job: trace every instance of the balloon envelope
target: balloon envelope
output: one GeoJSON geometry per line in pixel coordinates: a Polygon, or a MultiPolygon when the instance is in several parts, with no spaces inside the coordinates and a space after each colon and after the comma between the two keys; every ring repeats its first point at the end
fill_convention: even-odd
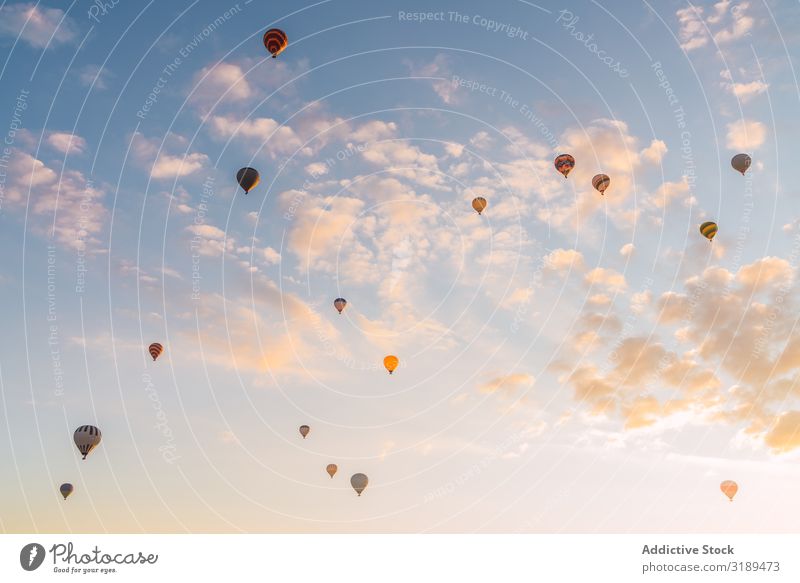
{"type": "Polygon", "coordinates": [[[155,362],[157,358],[158,358],[163,351],[163,346],[159,343],[152,343],[148,349],[149,353],[155,362]]]}
{"type": "Polygon", "coordinates": [[[720,486],[721,491],[732,501],[738,490],[738,486],[735,481],[727,480],[721,483],[720,486]]]}
{"type": "Polygon", "coordinates": [[[575,165],[575,161],[574,157],[568,154],[562,154],[555,157],[554,164],[557,170],[564,175],[565,179],[566,178],[575,165]]]}
{"type": "Polygon", "coordinates": [[[741,153],[736,155],[732,157],[731,163],[732,167],[743,175],[744,175],[751,164],[752,160],[748,154],[741,153]]]}
{"type": "Polygon", "coordinates": [[[288,38],[285,32],[279,29],[270,29],[264,34],[263,41],[265,47],[274,59],[288,46],[288,38]]]}
{"type": "Polygon", "coordinates": [[[84,425],[76,429],[73,436],[75,444],[83,456],[83,459],[101,442],[101,432],[97,427],[89,425],[84,425]]]}
{"type": "Polygon", "coordinates": [[[334,306],[341,315],[342,312],[345,308],[347,304],[347,301],[343,298],[338,298],[334,300],[334,306]]]}
{"type": "Polygon", "coordinates": [[[258,185],[260,181],[260,174],[256,169],[249,167],[243,167],[237,173],[236,178],[238,183],[242,187],[246,194],[258,185]]]}
{"type": "Polygon", "coordinates": [[[603,174],[598,174],[593,177],[592,182],[593,187],[597,190],[602,194],[603,194],[610,184],[610,179],[607,175],[603,174]]]}
{"type": "Polygon", "coordinates": [[[361,496],[361,494],[368,485],[368,478],[365,474],[361,473],[357,473],[352,476],[350,480],[352,486],[359,496],[361,496]]]}
{"type": "Polygon", "coordinates": [[[717,234],[718,228],[717,224],[709,221],[710,222],[704,222],[700,227],[700,231],[702,235],[711,241],[715,236],[717,234]]]}
{"type": "Polygon", "coordinates": [[[65,500],[66,500],[68,496],[72,493],[74,489],[72,484],[69,483],[65,483],[60,486],[59,490],[64,499],[65,500]]]}
{"type": "Polygon", "coordinates": [[[326,468],[326,471],[330,476],[332,479],[338,470],[338,466],[335,464],[328,464],[326,468]]]}
{"type": "Polygon", "coordinates": [[[395,356],[389,355],[384,358],[384,366],[391,375],[397,367],[399,363],[399,359],[395,356]]]}
{"type": "Polygon", "coordinates": [[[303,438],[305,439],[308,434],[310,431],[310,427],[307,425],[304,425],[300,426],[299,431],[303,438]]]}
{"type": "Polygon", "coordinates": [[[472,202],[472,206],[475,211],[480,215],[487,206],[487,202],[485,198],[481,197],[476,197],[472,202]]]}

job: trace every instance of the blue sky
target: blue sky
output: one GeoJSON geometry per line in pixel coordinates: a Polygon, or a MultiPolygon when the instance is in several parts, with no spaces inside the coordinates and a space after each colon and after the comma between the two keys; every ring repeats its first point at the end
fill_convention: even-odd
{"type": "Polygon", "coordinates": [[[6,252],[0,277],[6,331],[0,341],[3,423],[0,525],[5,531],[144,532],[629,532],[790,531],[800,512],[793,491],[800,441],[797,263],[800,250],[794,140],[797,130],[797,8],[780,2],[647,3],[622,11],[614,3],[424,2],[254,2],[74,4],[3,3],[0,30],[4,148],[0,162],[0,236],[6,252]],[[104,442],[83,462],[72,443],[72,431],[87,423],[101,427],[104,442]],[[275,60],[265,53],[260,37],[272,26],[286,30],[290,46],[275,60]],[[261,184],[245,196],[233,178],[243,165],[260,169],[261,184]],[[573,153],[577,165],[566,180],[553,168],[554,156],[573,153]],[[754,162],[744,177],[729,167],[732,155],[749,152],[754,162]],[[360,499],[349,489],[350,474],[367,473],[371,483],[360,499]],[[727,504],[718,484],[728,478],[740,483],[735,505],[727,504]],[[612,179],[604,197],[592,189],[591,177],[602,172],[612,179]],[[710,245],[697,226],[710,219],[721,229],[710,245]],[[391,378],[380,364],[387,353],[401,358],[391,378]],[[146,347],[156,340],[166,347],[158,362],[150,361],[146,347]],[[56,491],[64,480],[76,485],[66,504],[56,491]],[[469,205],[476,195],[489,201],[481,217],[469,205]],[[350,302],[340,317],[331,304],[340,295],[350,302]],[[340,466],[333,481],[324,472],[328,462],[340,466]],[[296,430],[304,422],[312,427],[305,441],[296,430]]]}

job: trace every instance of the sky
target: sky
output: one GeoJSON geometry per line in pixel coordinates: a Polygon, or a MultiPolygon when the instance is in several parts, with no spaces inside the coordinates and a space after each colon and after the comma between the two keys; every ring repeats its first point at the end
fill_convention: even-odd
{"type": "Polygon", "coordinates": [[[800,350],[798,268],[800,253],[797,60],[800,16],[796,4],[775,1],[663,2],[562,2],[390,1],[95,3],[5,2],[0,6],[2,149],[0,153],[0,295],[5,333],[0,336],[0,529],[5,532],[369,532],[585,532],[795,532],[800,518],[800,350]],[[72,440],[73,430],[88,423],[101,428],[103,441],[83,462],[72,440]],[[261,38],[272,26],[286,31],[290,45],[274,60],[261,38]],[[245,165],[259,169],[262,182],[247,195],[237,186],[236,171],[245,165]],[[552,163],[561,152],[573,154],[577,165],[565,180],[552,163]],[[754,160],[744,177],[730,166],[730,157],[743,151],[754,160]],[[711,244],[698,231],[702,221],[718,222],[719,232],[711,244]],[[370,483],[359,498],[348,479],[361,471],[370,483]],[[719,490],[723,479],[740,486],[732,503],[719,490]],[[591,185],[598,172],[611,178],[602,197],[591,185]],[[381,365],[389,353],[401,362],[392,376],[381,365]],[[477,195],[489,202],[481,217],[470,206],[477,195]],[[165,350],[155,363],[146,350],[152,341],[165,350]],[[66,502],[57,491],[64,481],[76,487],[66,502]],[[338,296],[349,302],[341,316],[332,305],[338,296]],[[340,468],[332,480],[324,470],[330,462],[340,468]]]}

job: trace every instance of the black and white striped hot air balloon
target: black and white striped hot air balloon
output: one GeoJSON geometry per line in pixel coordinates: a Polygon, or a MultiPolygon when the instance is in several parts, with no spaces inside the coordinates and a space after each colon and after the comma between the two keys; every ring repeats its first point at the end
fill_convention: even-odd
{"type": "Polygon", "coordinates": [[[73,436],[75,444],[83,456],[83,460],[101,441],[101,432],[97,427],[90,425],[85,425],[77,428],[75,431],[73,436]]]}

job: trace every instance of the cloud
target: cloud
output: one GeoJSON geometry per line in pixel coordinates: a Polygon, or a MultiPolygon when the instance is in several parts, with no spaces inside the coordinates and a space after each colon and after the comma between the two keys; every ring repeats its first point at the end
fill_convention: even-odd
{"type": "Polygon", "coordinates": [[[86,87],[93,87],[98,90],[103,90],[108,89],[110,80],[112,76],[107,67],[101,69],[99,65],[89,64],[78,70],[78,77],[81,84],[86,87]]]}
{"type": "Polygon", "coordinates": [[[544,260],[546,265],[550,268],[559,271],[564,271],[572,269],[582,269],[584,266],[584,260],[583,256],[580,252],[573,249],[556,249],[546,256],[544,260]]]}
{"type": "Polygon", "coordinates": [[[29,154],[15,150],[8,165],[4,204],[18,210],[25,209],[26,202],[30,197],[30,209],[35,220],[32,227],[41,237],[52,238],[73,249],[97,252],[103,245],[98,237],[104,229],[108,213],[102,202],[105,192],[79,172],[74,170],[57,171],[29,154]]]}
{"type": "Polygon", "coordinates": [[[668,150],[668,149],[664,141],[660,140],[654,139],[649,146],[641,151],[640,154],[643,159],[654,164],[660,164],[668,150]]]}
{"type": "Polygon", "coordinates": [[[722,87],[732,94],[744,103],[756,96],[766,92],[770,85],[760,80],[756,80],[746,83],[733,82],[730,70],[722,70],[720,76],[727,81],[722,83],[722,87]]]}
{"type": "Polygon", "coordinates": [[[728,124],[727,143],[727,147],[734,150],[750,152],[760,147],[764,142],[766,138],[767,128],[763,123],[757,121],[746,119],[741,119],[728,124]]]}
{"type": "Polygon", "coordinates": [[[795,449],[800,448],[800,411],[789,411],[779,416],[774,424],[765,435],[764,442],[774,453],[785,453],[795,449]]]}
{"type": "Polygon", "coordinates": [[[305,142],[290,126],[279,124],[276,120],[269,118],[240,119],[234,116],[212,116],[209,121],[209,125],[212,136],[221,139],[228,140],[235,137],[240,137],[251,140],[263,147],[273,159],[283,155],[287,156],[294,154],[299,150],[302,155],[311,155],[314,151],[309,147],[300,148],[305,142]]]}
{"type": "Polygon", "coordinates": [[[159,179],[174,179],[192,174],[207,165],[208,157],[204,154],[196,152],[185,152],[181,154],[173,154],[166,151],[175,145],[180,145],[184,142],[183,138],[173,134],[167,137],[161,145],[156,139],[147,139],[142,134],[136,133],[133,137],[133,155],[139,165],[148,170],[152,178],[159,179]]]}
{"type": "Polygon", "coordinates": [[[403,61],[410,71],[410,75],[416,77],[438,77],[440,78],[432,81],[432,86],[434,91],[446,105],[450,105],[459,101],[458,89],[458,85],[453,83],[451,70],[450,59],[447,55],[441,53],[436,55],[432,61],[421,63],[416,63],[409,60],[403,61]]]}
{"type": "Polygon", "coordinates": [[[705,27],[702,16],[703,12],[703,8],[695,6],[679,9],[676,13],[680,27],[679,36],[681,40],[681,47],[686,51],[690,51],[706,45],[709,39],[705,27]]]}
{"type": "Polygon", "coordinates": [[[626,243],[628,244],[623,245],[619,252],[624,257],[629,257],[633,254],[635,250],[635,246],[631,243],[626,243]]]}
{"type": "Polygon", "coordinates": [[[66,155],[70,153],[79,154],[85,153],[87,145],[85,139],[75,134],[64,132],[49,132],[46,139],[47,143],[56,150],[66,155]]]}
{"type": "Polygon", "coordinates": [[[41,49],[50,46],[72,43],[78,37],[78,28],[73,19],[66,16],[64,11],[58,8],[45,8],[33,3],[21,3],[19,4],[6,4],[0,8],[0,36],[20,39],[34,48],[41,49]]]}
{"type": "Polygon", "coordinates": [[[593,269],[586,274],[585,278],[585,282],[590,285],[597,285],[604,286],[613,291],[620,291],[625,289],[627,285],[624,275],[613,269],[607,268],[602,268],[598,267],[593,269]]]}
{"type": "Polygon", "coordinates": [[[206,67],[195,73],[190,101],[204,110],[216,109],[221,104],[237,103],[245,101],[253,97],[254,91],[245,75],[245,71],[237,64],[222,61],[206,67]]]}
{"type": "Polygon", "coordinates": [[[529,387],[533,385],[535,380],[532,375],[525,373],[514,373],[502,376],[496,377],[479,387],[481,393],[491,394],[499,392],[512,393],[523,387],[529,387]]]}

